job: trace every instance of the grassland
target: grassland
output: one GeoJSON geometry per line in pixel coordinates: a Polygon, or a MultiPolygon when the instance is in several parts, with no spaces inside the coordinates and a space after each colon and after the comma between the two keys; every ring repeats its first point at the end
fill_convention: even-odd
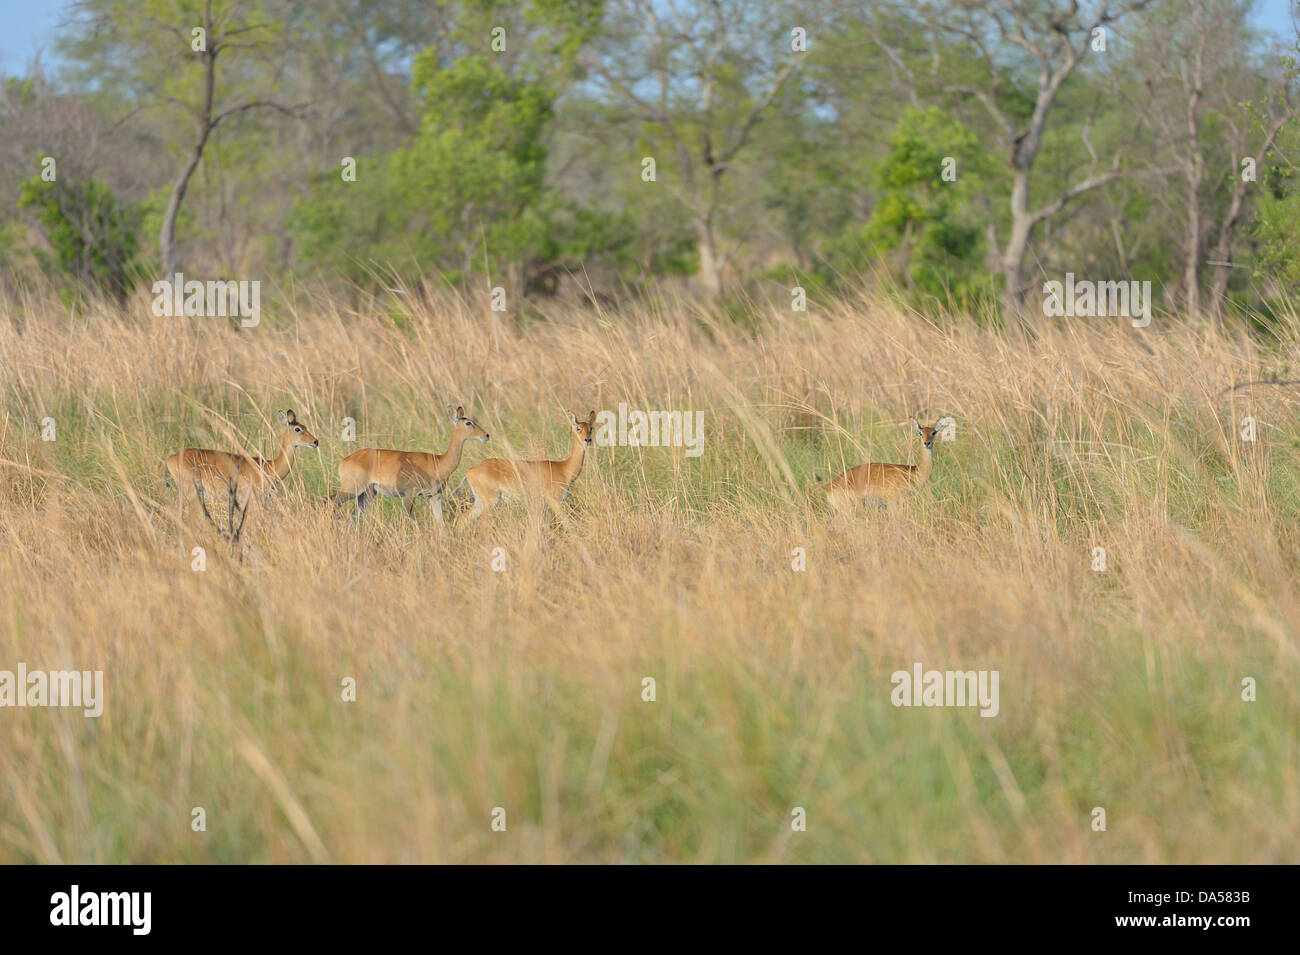
{"type": "Polygon", "coordinates": [[[65,709],[0,709],[0,862],[1284,862],[1300,858],[1300,591],[1300,464],[1295,387],[1230,387],[1300,366],[1294,328],[1267,342],[1158,317],[1149,328],[1058,321],[1024,344],[965,321],[936,326],[880,300],[860,299],[739,329],[677,303],[603,314],[568,312],[494,334],[486,309],[437,296],[409,309],[303,298],[266,309],[260,327],[151,316],[147,300],[70,315],[48,297],[7,301],[0,330],[0,667],[103,669],[108,700],[99,720],[65,709]],[[494,439],[467,447],[463,469],[489,455],[567,453],[566,412],[617,407],[703,411],[704,455],[669,449],[600,448],[590,455],[562,516],[514,506],[473,527],[460,499],[441,534],[424,504],[410,522],[395,501],[379,501],[355,529],[348,507],[326,505],[339,458],[362,445],[443,450],[450,407],[462,402],[494,439]],[[183,445],[275,452],[274,412],[289,406],[321,439],[265,507],[251,511],[239,560],[193,512],[180,521],[160,462],[183,445]],[[956,417],[956,441],[938,443],[931,484],[891,510],[834,518],[810,479],[865,459],[916,461],[908,415],[956,417]],[[923,666],[1000,671],[1000,714],[891,706],[891,672],[923,666]],[[356,419],[357,445],[340,441],[344,417],[356,419]],[[792,808],[807,810],[807,832],[791,831],[792,808]],[[506,832],[490,829],[493,807],[506,809],[506,832]],[[1107,810],[1106,832],[1092,831],[1092,808],[1107,810]],[[1244,417],[1256,420],[1257,441],[1240,440],[1244,417]],[[191,830],[193,807],[206,810],[207,831],[191,830]],[[191,570],[193,547],[206,549],[206,571],[191,570]],[[1242,701],[1244,678],[1257,680],[1257,701],[1242,701]],[[642,678],[656,680],[656,701],[642,701],[642,678]],[[1092,570],[1094,547],[1106,548],[1107,570],[1092,570]],[[43,418],[55,419],[56,441],[41,440],[43,418]],[[346,677],[356,679],[356,702],[341,699],[346,677]],[[792,570],[793,549],[804,548],[807,570],[792,570]]]}

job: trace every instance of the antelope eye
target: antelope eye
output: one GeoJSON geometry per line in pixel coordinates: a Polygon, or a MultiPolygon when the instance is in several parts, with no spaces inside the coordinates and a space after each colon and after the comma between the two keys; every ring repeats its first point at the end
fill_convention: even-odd
{"type": "Polygon", "coordinates": [[[300,433],[302,432],[302,428],[300,427],[295,427],[295,431],[296,433],[300,433]]]}

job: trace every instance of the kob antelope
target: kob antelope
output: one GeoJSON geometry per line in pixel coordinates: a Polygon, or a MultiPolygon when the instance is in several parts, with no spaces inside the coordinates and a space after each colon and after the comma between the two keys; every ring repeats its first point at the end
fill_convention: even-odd
{"type": "Polygon", "coordinates": [[[442,504],[446,483],[460,463],[464,442],[472,440],[487,441],[491,436],[465,415],[463,407],[459,406],[451,414],[453,429],[447,450],[443,454],[363,448],[343,459],[339,465],[340,491],[332,497],[336,500],[352,497],[357,501],[357,517],[376,494],[403,499],[407,515],[413,517],[413,509],[420,496],[430,496],[434,515],[440,523],[443,519],[442,504]]]}
{"type": "Polygon", "coordinates": [[[187,490],[192,487],[205,515],[219,534],[223,533],[212,517],[206,505],[206,489],[211,486],[224,489],[230,502],[229,533],[233,543],[237,543],[246,515],[248,505],[255,494],[268,492],[288,475],[293,463],[295,450],[299,447],[318,448],[319,440],[298,422],[294,410],[280,411],[277,417],[283,427],[280,454],[272,460],[213,450],[188,448],[165,458],[167,472],[178,490],[178,509],[182,510],[187,490]],[[239,525],[235,525],[235,511],[240,513],[239,525]]]}
{"type": "Polygon", "coordinates": [[[923,442],[921,462],[915,465],[867,462],[849,469],[829,482],[824,484],[819,474],[813,477],[825,493],[831,506],[837,510],[851,508],[872,500],[880,505],[897,498],[922,485],[928,480],[933,466],[933,444],[937,435],[954,422],[950,417],[942,417],[931,427],[922,427],[915,418],[910,419],[911,426],[923,442]]]}
{"type": "Polygon", "coordinates": [[[567,415],[573,434],[570,456],[562,461],[513,461],[499,458],[487,459],[469,470],[463,483],[468,482],[474,497],[473,517],[477,518],[501,501],[520,498],[527,492],[539,492],[552,504],[562,503],[569,495],[572,486],[582,470],[586,448],[592,445],[596,413],[593,409],[588,419],[579,421],[571,411],[567,415]]]}

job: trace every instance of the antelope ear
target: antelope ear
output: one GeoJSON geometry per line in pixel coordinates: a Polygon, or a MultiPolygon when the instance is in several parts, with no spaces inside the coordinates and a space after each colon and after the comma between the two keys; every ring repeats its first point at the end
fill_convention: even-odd
{"type": "Polygon", "coordinates": [[[458,410],[453,410],[448,407],[448,413],[449,417],[453,422],[457,421],[460,416],[458,413],[458,410]]]}
{"type": "Polygon", "coordinates": [[[287,422],[291,424],[296,424],[296,418],[295,413],[292,409],[288,409],[285,413],[287,422]]]}
{"type": "Polygon", "coordinates": [[[918,421],[915,417],[910,418],[910,422],[915,432],[919,436],[923,436],[923,433],[918,421]]]}
{"type": "Polygon", "coordinates": [[[950,417],[945,416],[937,421],[934,426],[934,431],[937,433],[944,431],[950,426],[954,424],[954,420],[950,417]]]}
{"type": "Polygon", "coordinates": [[[576,416],[571,412],[566,412],[568,420],[572,425],[577,426],[577,421],[576,416]]]}
{"type": "Polygon", "coordinates": [[[464,417],[464,409],[462,405],[458,405],[455,411],[455,414],[458,419],[464,417]]]}
{"type": "Polygon", "coordinates": [[[281,411],[277,414],[277,418],[281,424],[286,426],[290,423],[290,419],[288,415],[285,411],[281,411]]]}
{"type": "Polygon", "coordinates": [[[589,425],[594,425],[597,417],[597,412],[594,410],[592,410],[587,420],[589,425]]]}

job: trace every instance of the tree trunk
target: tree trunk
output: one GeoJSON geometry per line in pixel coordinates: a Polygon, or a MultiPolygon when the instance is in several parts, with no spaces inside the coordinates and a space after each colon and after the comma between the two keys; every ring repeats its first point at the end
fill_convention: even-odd
{"type": "Polygon", "coordinates": [[[175,223],[190,180],[202,157],[206,142],[214,128],[213,107],[215,88],[215,61],[219,48],[213,34],[211,0],[204,7],[203,24],[206,48],[200,52],[203,60],[204,74],[204,89],[203,100],[195,116],[197,127],[197,137],[190,159],[174,183],[160,230],[160,254],[164,278],[170,281],[177,269],[175,246],[175,223]]]}
{"type": "Polygon", "coordinates": [[[1023,274],[1023,264],[1034,220],[1028,208],[1029,188],[1029,169],[1018,169],[1013,171],[1013,183],[1010,202],[1011,228],[1001,259],[1001,267],[1004,279],[1003,300],[1003,311],[1008,318],[1014,317],[1021,329],[1027,331],[1032,324],[1026,313],[1025,288],[1023,274]]]}
{"type": "MultiPolygon", "coordinates": [[[[1184,307],[1189,317],[1195,318],[1199,312],[1199,269],[1201,237],[1201,226],[1199,200],[1200,177],[1198,168],[1188,174],[1187,191],[1188,213],[1187,231],[1183,273],[1184,307]]],[[[1199,162],[1194,162],[1194,167],[1199,167],[1199,162]]]]}
{"type": "Polygon", "coordinates": [[[715,236],[710,217],[696,218],[695,224],[700,261],[699,270],[697,276],[711,300],[719,298],[723,292],[723,283],[715,236]]]}
{"type": "Polygon", "coordinates": [[[1073,70],[1077,57],[1070,62],[1053,76],[1046,64],[1042,65],[1034,110],[1024,132],[1014,141],[1010,163],[1013,178],[1010,198],[1011,230],[1003,253],[1004,311],[1015,318],[1021,331],[1031,335],[1035,324],[1025,306],[1024,261],[1031,232],[1038,219],[1030,207],[1030,178],[1041,144],[1049,113],[1065,77],[1073,70]]]}
{"type": "Polygon", "coordinates": [[[175,248],[175,222],[189,182],[201,158],[204,143],[207,137],[205,132],[196,146],[188,163],[174,182],[162,222],[159,239],[163,276],[170,281],[177,269],[177,262],[175,248]]]}
{"type": "MultiPolygon", "coordinates": [[[[1217,321],[1221,315],[1231,274],[1233,248],[1249,184],[1239,172],[1235,177],[1229,205],[1219,229],[1213,257],[1213,276],[1211,288],[1211,304],[1217,321]]],[[[1268,130],[1256,155],[1261,164],[1273,148],[1278,133],[1293,116],[1295,112],[1289,108],[1283,116],[1275,120],[1268,130]]]]}
{"type": "Polygon", "coordinates": [[[1199,139],[1199,125],[1198,110],[1202,95],[1203,73],[1203,57],[1206,40],[1198,9],[1193,8],[1193,24],[1200,38],[1193,58],[1192,73],[1185,83],[1190,82],[1186,110],[1186,128],[1191,159],[1187,169],[1187,197],[1188,217],[1183,282],[1185,311],[1194,320],[1199,314],[1199,282],[1202,229],[1200,199],[1200,191],[1204,174],[1204,160],[1199,139]]]}
{"type": "Polygon", "coordinates": [[[1213,258],[1213,275],[1211,287],[1211,306],[1217,320],[1221,315],[1231,274],[1233,247],[1237,225],[1244,202],[1245,192],[1245,183],[1239,179],[1235,184],[1228,211],[1220,228],[1213,258]]]}

